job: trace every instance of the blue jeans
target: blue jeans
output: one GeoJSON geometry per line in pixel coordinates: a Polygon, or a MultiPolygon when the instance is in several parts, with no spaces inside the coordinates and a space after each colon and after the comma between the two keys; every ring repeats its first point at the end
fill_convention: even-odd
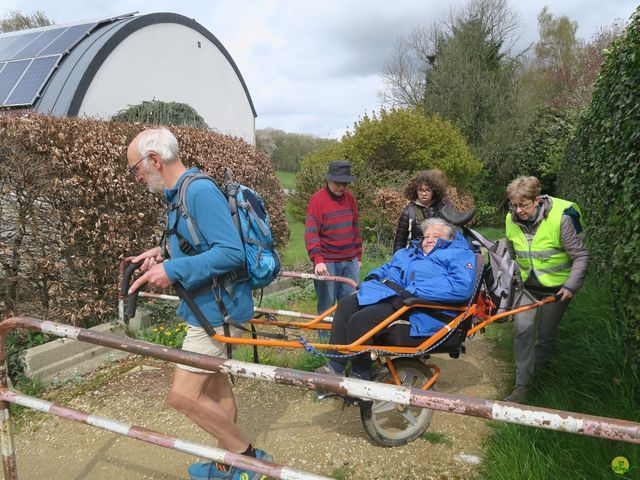
{"type": "MultiPolygon", "coordinates": [[[[315,289],[317,298],[317,314],[321,314],[333,306],[336,302],[352,293],[355,289],[349,285],[339,282],[333,282],[314,280],[315,289]]],[[[360,269],[357,257],[347,261],[332,263],[327,262],[326,265],[330,276],[340,276],[352,279],[359,284],[360,269]]],[[[324,331],[319,331],[319,338],[323,341],[328,341],[329,333],[324,331]]]]}

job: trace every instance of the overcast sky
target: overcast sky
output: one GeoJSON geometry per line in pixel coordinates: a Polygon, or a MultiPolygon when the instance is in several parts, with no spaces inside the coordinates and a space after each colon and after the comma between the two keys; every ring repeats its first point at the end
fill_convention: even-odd
{"type": "MultiPolygon", "coordinates": [[[[138,11],[142,14],[164,11],[178,13],[194,19],[215,35],[230,53],[244,77],[258,115],[256,122],[257,128],[273,127],[290,132],[307,133],[322,137],[338,138],[364,114],[381,108],[378,93],[383,87],[379,75],[398,38],[404,37],[419,25],[427,25],[444,17],[450,7],[464,5],[467,1],[399,0],[185,0],[180,2],[160,0],[120,0],[71,2],[67,0],[1,0],[0,14],[4,15],[12,9],[26,13],[42,9],[56,24],[112,16],[138,11]]],[[[565,15],[578,23],[577,37],[587,40],[602,26],[610,25],[617,19],[628,20],[638,3],[628,0],[575,0],[549,1],[529,0],[522,2],[508,0],[520,17],[522,28],[520,45],[525,46],[537,39],[537,16],[545,4],[549,4],[551,13],[558,16],[565,15]]]]}

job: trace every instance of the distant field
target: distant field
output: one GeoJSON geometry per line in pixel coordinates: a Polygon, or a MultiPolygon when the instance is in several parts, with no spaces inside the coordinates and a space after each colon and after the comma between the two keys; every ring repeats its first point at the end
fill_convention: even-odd
{"type": "Polygon", "coordinates": [[[287,202],[287,218],[290,235],[289,242],[286,250],[281,252],[283,264],[289,268],[304,268],[304,264],[307,264],[307,269],[311,265],[304,242],[304,223],[297,221],[295,221],[289,210],[290,204],[287,202]]]}
{"type": "Polygon", "coordinates": [[[296,172],[289,172],[281,171],[277,173],[280,181],[284,188],[288,190],[292,190],[295,186],[295,182],[296,172]]]}

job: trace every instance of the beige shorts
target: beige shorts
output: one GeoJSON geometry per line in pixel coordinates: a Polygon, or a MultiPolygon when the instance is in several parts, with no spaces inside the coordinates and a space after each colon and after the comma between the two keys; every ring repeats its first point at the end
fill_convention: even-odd
{"type": "MultiPolygon", "coordinates": [[[[195,326],[188,325],[186,336],[183,343],[182,350],[218,357],[227,358],[227,344],[219,341],[210,337],[203,328],[195,326]]],[[[212,373],[211,371],[187,365],[177,364],[177,367],[188,371],[195,372],[212,373]]],[[[230,325],[229,328],[231,337],[240,337],[244,332],[238,328],[230,325]]],[[[224,328],[222,326],[214,328],[217,334],[224,335],[224,328]]]]}

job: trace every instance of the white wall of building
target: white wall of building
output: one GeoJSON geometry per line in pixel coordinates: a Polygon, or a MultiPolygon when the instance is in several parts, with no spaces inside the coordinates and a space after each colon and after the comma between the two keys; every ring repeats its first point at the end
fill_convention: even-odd
{"type": "Polygon", "coordinates": [[[171,23],[162,23],[148,26],[134,32],[117,46],[100,67],[87,91],[79,111],[78,116],[109,118],[120,110],[139,103],[153,100],[185,103],[194,108],[204,119],[209,127],[220,133],[240,137],[249,143],[255,145],[255,121],[249,100],[238,76],[227,59],[213,43],[196,31],[183,25],[171,23]]]}

